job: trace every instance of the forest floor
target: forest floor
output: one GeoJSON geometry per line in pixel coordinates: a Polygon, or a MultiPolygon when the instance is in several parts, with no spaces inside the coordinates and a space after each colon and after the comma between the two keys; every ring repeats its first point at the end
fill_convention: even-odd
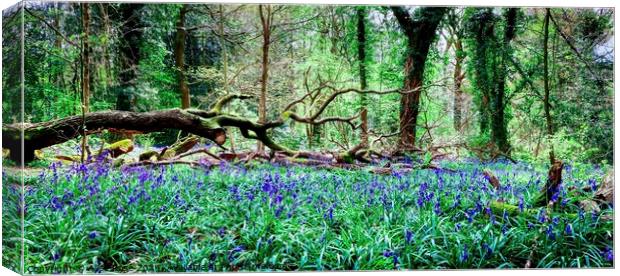
{"type": "MultiPolygon", "coordinates": [[[[254,162],[242,165],[226,163],[208,168],[183,165],[116,168],[104,162],[84,166],[55,163],[44,169],[30,169],[26,177],[24,235],[25,273],[40,273],[213,271],[366,270],[465,268],[581,267],[613,267],[613,221],[604,218],[614,214],[611,206],[596,212],[584,212],[568,195],[568,187],[591,187],[593,193],[607,170],[593,165],[565,165],[559,203],[552,208],[532,208],[531,203],[545,184],[548,166],[505,162],[484,163],[474,160],[440,161],[440,169],[424,169],[378,175],[367,168],[353,170],[339,169],[326,170],[305,166],[284,166],[254,162]],[[495,214],[489,206],[498,201],[518,206],[518,212],[495,214]],[[492,171],[502,184],[500,189],[494,190],[483,174],[484,169],[492,171]]],[[[20,217],[19,190],[10,168],[3,168],[3,262],[7,267],[15,266],[19,256],[20,217]]]]}

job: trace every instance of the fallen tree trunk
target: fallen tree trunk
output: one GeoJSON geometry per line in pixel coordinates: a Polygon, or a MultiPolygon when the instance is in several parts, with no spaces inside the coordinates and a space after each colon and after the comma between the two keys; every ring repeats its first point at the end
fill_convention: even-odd
{"type": "MultiPolygon", "coordinates": [[[[82,125],[82,116],[74,116],[42,123],[30,124],[19,124],[3,125],[2,129],[3,141],[2,147],[10,150],[10,160],[21,161],[21,142],[23,137],[24,147],[24,163],[34,160],[34,150],[40,149],[67,141],[81,135],[83,125],[87,130],[120,129],[145,133],[161,131],[168,129],[175,129],[185,131],[211,140],[220,145],[226,141],[226,134],[223,127],[219,124],[216,113],[210,113],[211,117],[194,114],[191,110],[172,109],[148,112],[104,111],[86,114],[82,125]]],[[[209,112],[205,112],[200,115],[209,114],[209,112]]]]}

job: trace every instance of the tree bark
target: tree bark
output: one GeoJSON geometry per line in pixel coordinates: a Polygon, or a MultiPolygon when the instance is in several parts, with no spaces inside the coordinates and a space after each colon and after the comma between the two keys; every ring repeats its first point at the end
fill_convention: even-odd
{"type": "Polygon", "coordinates": [[[554,148],[552,140],[553,132],[553,127],[552,118],[550,112],[550,88],[549,84],[548,47],[549,34],[550,12],[549,7],[544,10],[546,11],[544,20],[543,31],[543,64],[544,70],[543,74],[544,90],[544,96],[543,100],[544,104],[544,110],[546,122],[548,139],[550,148],[549,157],[550,163],[553,164],[555,160],[554,148]]]}
{"type": "MultiPolygon", "coordinates": [[[[259,5],[259,13],[261,21],[263,42],[262,47],[262,63],[261,86],[261,91],[259,99],[259,123],[263,123],[266,122],[266,103],[267,93],[269,58],[269,51],[271,31],[272,17],[272,7],[269,5],[259,5]]],[[[258,152],[264,152],[264,146],[262,142],[258,142],[258,152]]]]}
{"type": "Polygon", "coordinates": [[[118,77],[120,88],[117,95],[116,109],[127,111],[133,110],[135,105],[135,96],[131,88],[135,87],[138,74],[138,65],[141,57],[140,46],[144,27],[141,18],[140,11],[144,4],[132,4],[121,4],[119,7],[120,19],[123,24],[121,28],[122,34],[121,42],[119,46],[120,71],[118,77]]]}
{"type": "Polygon", "coordinates": [[[536,198],[534,203],[534,207],[547,206],[552,199],[554,194],[559,192],[559,187],[562,182],[562,176],[563,162],[559,160],[555,160],[548,172],[548,178],[545,185],[543,189],[536,198]]]}
{"type": "Polygon", "coordinates": [[[492,125],[491,133],[492,139],[502,153],[509,155],[510,151],[510,146],[508,139],[507,123],[505,119],[505,85],[507,74],[507,64],[510,58],[510,41],[514,38],[515,34],[517,10],[516,8],[510,8],[506,13],[506,27],[505,27],[501,53],[502,57],[499,65],[495,93],[493,94],[492,101],[493,108],[491,125],[492,125]]]}
{"type": "MultiPolygon", "coordinates": [[[[367,43],[366,34],[366,24],[365,24],[367,13],[365,7],[358,7],[356,12],[357,18],[357,32],[358,54],[360,85],[360,90],[366,90],[367,88],[366,43],[367,43]]],[[[368,144],[368,130],[367,107],[367,94],[361,94],[360,97],[361,111],[360,109],[361,119],[361,139],[362,145],[367,146],[368,144]]]]}
{"type": "Polygon", "coordinates": [[[93,112],[80,116],[74,116],[52,121],[33,124],[27,124],[23,126],[20,124],[4,125],[2,129],[3,141],[3,147],[10,150],[10,159],[19,160],[20,156],[20,132],[24,132],[24,150],[25,162],[33,161],[34,157],[34,150],[40,149],[67,141],[83,134],[83,126],[87,129],[91,130],[112,129],[128,131],[137,131],[143,133],[155,132],[167,129],[175,129],[184,131],[210,139],[221,145],[225,142],[226,136],[225,132],[215,117],[201,116],[179,109],[165,110],[140,113],[123,111],[109,111],[93,112]]]}
{"type": "Polygon", "coordinates": [[[174,49],[175,61],[175,65],[177,68],[177,76],[179,85],[179,89],[181,98],[181,106],[184,110],[190,107],[190,93],[189,88],[187,84],[185,70],[185,45],[187,32],[185,28],[185,19],[188,8],[188,4],[184,4],[181,8],[179,14],[179,18],[176,25],[175,47],[174,49]]]}
{"type": "Polygon", "coordinates": [[[90,46],[89,42],[90,24],[90,18],[89,3],[81,3],[82,31],[81,59],[82,74],[81,78],[82,106],[82,132],[81,159],[83,163],[86,158],[87,148],[87,135],[85,135],[86,128],[85,125],[85,115],[89,112],[90,102],[90,46]]]}
{"type": "Polygon", "coordinates": [[[454,102],[453,107],[454,119],[454,129],[459,133],[462,129],[463,104],[464,98],[464,93],[462,89],[462,84],[465,74],[462,70],[462,66],[464,57],[461,39],[457,37],[454,44],[455,48],[455,65],[453,77],[454,85],[454,102]]]}
{"type": "MultiPolygon", "coordinates": [[[[416,13],[416,20],[412,19],[408,11],[404,7],[396,6],[391,7],[391,8],[403,32],[408,39],[407,54],[405,65],[405,73],[404,90],[407,91],[417,89],[422,86],[426,58],[429,51],[430,46],[434,39],[437,28],[447,8],[431,7],[420,8],[416,13]]],[[[401,133],[400,140],[400,144],[403,150],[408,151],[413,150],[415,145],[416,135],[417,118],[419,113],[421,90],[418,90],[414,93],[409,93],[401,96],[400,111],[400,127],[401,133]]]]}
{"type": "Polygon", "coordinates": [[[81,5],[82,19],[82,47],[81,51],[82,57],[82,82],[81,80],[82,88],[82,110],[85,114],[89,112],[90,102],[90,46],[89,42],[90,22],[90,18],[89,3],[82,3],[81,5]]]}

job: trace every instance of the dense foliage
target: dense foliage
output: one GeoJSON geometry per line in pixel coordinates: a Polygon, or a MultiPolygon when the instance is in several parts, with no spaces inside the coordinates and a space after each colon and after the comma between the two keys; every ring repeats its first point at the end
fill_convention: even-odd
{"type": "MultiPolygon", "coordinates": [[[[550,95],[551,116],[555,122],[552,135],[547,135],[543,109],[542,33],[545,9],[517,8],[513,40],[504,45],[507,9],[487,8],[453,8],[444,19],[429,52],[424,72],[424,83],[430,86],[422,92],[415,145],[422,147],[433,144],[466,144],[472,147],[484,146],[491,141],[520,159],[543,160],[553,144],[559,159],[591,162],[612,161],[612,126],[613,11],[608,9],[551,9],[552,23],[549,29],[550,95]],[[505,118],[492,126],[491,114],[504,114],[505,118]],[[456,74],[464,73],[456,86],[456,74]],[[501,139],[490,137],[496,132],[501,139]],[[506,86],[498,86],[503,79],[506,86]]],[[[187,7],[178,4],[138,5],[114,3],[93,4],[90,8],[90,28],[87,40],[82,36],[81,8],[78,4],[29,2],[23,12],[25,37],[24,119],[28,122],[39,122],[79,114],[81,103],[81,72],[86,65],[90,70],[90,111],[121,109],[144,111],[180,107],[179,76],[187,80],[192,107],[206,108],[218,97],[227,93],[260,94],[261,25],[256,5],[191,5],[187,7]],[[186,34],[184,46],[184,67],[179,69],[175,64],[179,15],[183,9],[186,34]],[[135,59],[135,79],[126,84],[123,76],[132,64],[125,61],[125,48],[141,52],[135,59]],[[81,47],[86,41],[90,50],[91,64],[81,64],[81,47]],[[134,36],[127,36],[128,23],[141,31],[134,36]]],[[[358,32],[357,8],[348,6],[300,6],[277,6],[274,10],[271,29],[267,102],[267,119],[278,118],[284,105],[326,82],[338,88],[359,87],[358,32]]],[[[403,86],[407,39],[390,9],[370,6],[363,9],[365,21],[365,69],[366,89],[387,90],[403,86]]],[[[273,134],[278,141],[292,148],[329,149],[354,146],[361,138],[343,122],[332,122],[322,125],[289,124],[287,128],[276,129],[273,134]]],[[[399,95],[368,95],[363,103],[357,94],[338,97],[326,110],[324,116],[350,116],[363,105],[367,107],[370,132],[378,135],[399,131],[399,95]]],[[[4,16],[3,124],[20,121],[19,79],[11,73],[19,70],[19,43],[7,44],[19,37],[21,18],[16,10],[6,10],[4,16]]],[[[230,109],[245,117],[257,119],[258,101],[233,105],[230,109]]],[[[169,144],[177,137],[177,133],[148,135],[158,144],[169,144]]],[[[242,140],[236,144],[241,148],[253,147],[253,143],[242,140]]],[[[312,113],[315,105],[301,107],[301,112],[312,113]]],[[[313,103],[321,103],[329,93],[325,93],[313,103]]],[[[412,16],[421,16],[422,12],[413,12],[412,16]]]]}

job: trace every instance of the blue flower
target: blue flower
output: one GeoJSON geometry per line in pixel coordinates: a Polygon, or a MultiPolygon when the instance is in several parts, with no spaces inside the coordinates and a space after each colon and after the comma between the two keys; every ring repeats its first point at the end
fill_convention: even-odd
{"type": "Polygon", "coordinates": [[[469,257],[469,255],[467,251],[467,245],[464,245],[463,250],[461,253],[460,257],[460,261],[463,262],[465,262],[469,257]]]}
{"type": "Polygon", "coordinates": [[[99,234],[95,231],[91,231],[93,232],[90,232],[88,236],[90,240],[95,239],[98,235],[99,234]]]}
{"type": "Polygon", "coordinates": [[[405,232],[405,239],[407,244],[411,243],[412,238],[413,234],[410,230],[407,229],[405,232]]]}
{"type": "Polygon", "coordinates": [[[568,235],[572,235],[573,233],[573,229],[571,224],[566,224],[565,229],[565,233],[568,235]]]}
{"type": "Polygon", "coordinates": [[[394,254],[395,253],[390,250],[386,250],[383,252],[383,256],[386,257],[392,257],[394,254]]]}
{"type": "Polygon", "coordinates": [[[605,251],[604,249],[603,254],[607,261],[612,262],[613,262],[614,258],[613,251],[609,246],[606,246],[605,251]]]}
{"type": "Polygon", "coordinates": [[[484,256],[486,257],[490,257],[493,253],[493,251],[487,243],[484,243],[482,246],[485,251],[486,251],[484,256]]]}
{"type": "Polygon", "coordinates": [[[56,261],[60,259],[61,256],[59,252],[54,252],[51,257],[52,262],[53,261],[56,261]]]}
{"type": "Polygon", "coordinates": [[[220,228],[219,228],[217,232],[220,237],[224,237],[226,233],[226,227],[222,227],[220,228]]]}
{"type": "Polygon", "coordinates": [[[546,213],[544,209],[541,209],[539,212],[538,216],[538,220],[540,223],[544,223],[546,220],[546,213]]]}
{"type": "Polygon", "coordinates": [[[553,227],[552,225],[548,225],[547,230],[546,228],[546,233],[549,239],[554,240],[555,240],[556,236],[554,232],[553,231],[553,227]]]}

